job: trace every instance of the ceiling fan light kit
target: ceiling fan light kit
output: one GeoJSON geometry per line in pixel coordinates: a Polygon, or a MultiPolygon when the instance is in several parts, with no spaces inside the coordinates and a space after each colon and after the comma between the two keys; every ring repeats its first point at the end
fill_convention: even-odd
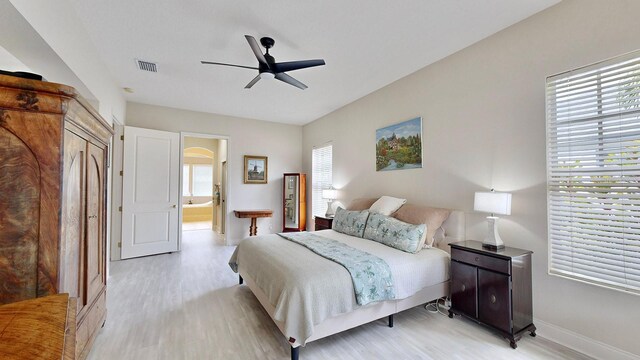
{"type": "Polygon", "coordinates": [[[270,80],[275,78],[275,74],[271,72],[266,71],[259,74],[260,78],[264,80],[270,80]]]}
{"type": "Polygon", "coordinates": [[[259,45],[255,38],[249,35],[244,35],[258,61],[258,67],[254,67],[239,65],[205,61],[201,61],[202,64],[206,64],[228,66],[258,70],[258,75],[244,87],[248,89],[250,88],[261,79],[272,79],[274,78],[303,90],[307,88],[306,85],[285,73],[286,72],[312,67],[325,65],[324,60],[320,59],[295,61],[276,63],[274,57],[269,54],[269,49],[273,47],[276,41],[269,37],[264,37],[260,39],[260,44],[266,48],[266,54],[262,53],[259,45]]]}

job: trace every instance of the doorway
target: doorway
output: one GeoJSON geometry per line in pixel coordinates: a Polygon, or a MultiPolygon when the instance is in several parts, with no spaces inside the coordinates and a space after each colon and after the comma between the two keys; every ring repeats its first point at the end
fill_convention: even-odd
{"type": "Polygon", "coordinates": [[[202,134],[182,133],[181,198],[181,215],[180,219],[182,232],[193,231],[203,231],[214,232],[215,238],[224,244],[224,238],[226,221],[226,173],[227,151],[227,139],[210,135],[202,134]]]}

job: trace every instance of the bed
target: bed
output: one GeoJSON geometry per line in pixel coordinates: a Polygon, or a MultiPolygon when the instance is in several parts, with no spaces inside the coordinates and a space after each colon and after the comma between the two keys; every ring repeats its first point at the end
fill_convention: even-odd
{"type": "MultiPolygon", "coordinates": [[[[230,265],[239,275],[240,283],[248,286],[290,344],[292,359],[298,359],[300,347],[308,343],[381,318],[389,317],[389,326],[393,327],[393,314],[449,295],[449,265],[448,242],[464,240],[464,213],[460,211],[451,211],[447,218],[437,230],[432,229],[435,241],[433,247],[419,251],[415,254],[404,252],[374,241],[344,234],[333,230],[313,231],[310,236],[319,236],[327,241],[335,241],[366,252],[382,259],[388,264],[394,279],[395,299],[374,302],[364,305],[359,305],[354,294],[354,284],[348,270],[341,265],[314,253],[305,247],[275,234],[247,238],[238,245],[230,261],[230,265]]],[[[412,216],[429,208],[406,204],[409,210],[405,212],[413,223],[421,222],[422,216],[412,216]]]]}

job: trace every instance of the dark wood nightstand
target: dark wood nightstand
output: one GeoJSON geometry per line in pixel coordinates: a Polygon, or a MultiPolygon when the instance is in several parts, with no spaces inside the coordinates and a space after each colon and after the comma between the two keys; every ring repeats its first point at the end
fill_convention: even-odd
{"type": "Polygon", "coordinates": [[[517,348],[516,343],[527,330],[531,336],[536,336],[536,328],[532,322],[532,308],[531,251],[508,247],[500,250],[491,250],[483,248],[481,242],[468,240],[451,244],[451,307],[449,311],[450,319],[455,314],[462,315],[488,327],[508,339],[512,348],[517,348]]]}
{"type": "Polygon", "coordinates": [[[319,230],[331,229],[332,227],[333,217],[329,217],[315,216],[315,228],[314,228],[316,231],[319,230]]]}

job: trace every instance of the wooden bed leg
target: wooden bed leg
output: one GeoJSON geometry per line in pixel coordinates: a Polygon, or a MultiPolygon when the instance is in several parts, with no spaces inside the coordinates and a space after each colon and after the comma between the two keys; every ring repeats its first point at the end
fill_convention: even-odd
{"type": "Polygon", "coordinates": [[[292,345],[291,350],[291,360],[299,360],[299,351],[300,347],[293,347],[292,345]]]}
{"type": "Polygon", "coordinates": [[[239,284],[242,285],[243,284],[243,280],[242,276],[238,275],[239,277],[239,284]]]}
{"type": "Polygon", "coordinates": [[[394,316],[392,313],[390,316],[389,314],[388,321],[388,327],[393,328],[394,324],[393,322],[394,320],[393,316],[394,316]]]}

